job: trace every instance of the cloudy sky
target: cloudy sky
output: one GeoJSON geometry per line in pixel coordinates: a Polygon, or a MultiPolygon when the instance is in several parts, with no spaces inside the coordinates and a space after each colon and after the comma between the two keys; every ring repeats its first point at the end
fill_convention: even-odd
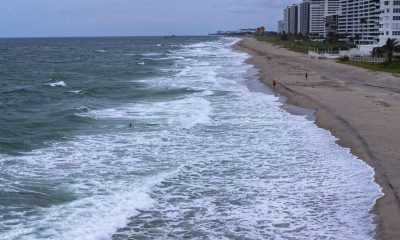
{"type": "Polygon", "coordinates": [[[269,30],[276,30],[276,21],[282,17],[282,9],[297,0],[1,0],[0,11],[0,37],[83,36],[139,36],[162,35],[202,35],[217,31],[259,26],[263,25],[269,30]]]}

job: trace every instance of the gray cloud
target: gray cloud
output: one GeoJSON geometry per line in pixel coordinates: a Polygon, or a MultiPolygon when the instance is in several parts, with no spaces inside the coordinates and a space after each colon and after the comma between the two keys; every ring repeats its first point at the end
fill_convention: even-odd
{"type": "Polygon", "coordinates": [[[197,34],[206,34],[221,29],[235,29],[247,27],[256,27],[264,24],[267,29],[276,29],[276,21],[282,17],[282,10],[285,5],[290,4],[295,0],[169,0],[2,0],[2,5],[0,9],[0,37],[29,36],[71,36],[136,35],[197,34]]]}

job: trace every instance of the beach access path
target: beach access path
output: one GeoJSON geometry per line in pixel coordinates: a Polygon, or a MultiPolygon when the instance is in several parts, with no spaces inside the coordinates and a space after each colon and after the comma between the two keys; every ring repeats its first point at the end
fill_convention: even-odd
{"type": "Polygon", "coordinates": [[[338,63],[331,60],[321,60],[313,59],[304,54],[296,53],[272,44],[251,38],[244,38],[233,48],[251,54],[249,62],[259,69],[259,79],[272,88],[272,81],[276,79],[277,85],[275,91],[286,97],[289,104],[315,109],[316,125],[329,130],[338,140],[339,145],[350,148],[353,153],[375,169],[375,179],[382,188],[385,196],[379,199],[374,208],[379,226],[377,239],[400,239],[400,78],[388,73],[371,71],[361,68],[338,63]]]}

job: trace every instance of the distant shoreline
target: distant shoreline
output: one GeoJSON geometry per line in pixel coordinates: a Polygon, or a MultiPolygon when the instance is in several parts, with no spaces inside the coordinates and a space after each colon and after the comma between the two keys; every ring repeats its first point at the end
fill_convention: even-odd
{"type": "Polygon", "coordinates": [[[307,108],[315,109],[315,121],[317,125],[328,130],[339,139],[337,144],[350,148],[352,153],[374,168],[376,181],[382,188],[385,195],[377,201],[374,208],[379,226],[376,239],[400,239],[400,125],[400,79],[388,73],[378,72],[373,72],[360,68],[341,64],[329,61],[310,59],[306,55],[293,52],[268,43],[258,41],[252,38],[241,38],[243,39],[232,48],[248,53],[252,56],[248,61],[260,70],[260,80],[272,89],[272,79],[277,81],[276,91],[286,97],[289,104],[307,108]]]}

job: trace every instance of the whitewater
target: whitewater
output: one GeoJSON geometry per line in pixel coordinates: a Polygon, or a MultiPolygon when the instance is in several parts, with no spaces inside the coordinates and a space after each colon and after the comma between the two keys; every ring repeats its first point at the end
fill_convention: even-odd
{"type": "MultiPolygon", "coordinates": [[[[373,169],[335,143],[336,139],[328,131],[318,128],[312,119],[286,111],[279,97],[262,90],[248,87],[257,80],[257,70],[245,61],[251,56],[234,50],[230,47],[239,40],[234,38],[144,39],[126,39],[118,40],[86,40],[87,55],[78,55],[83,51],[80,43],[69,43],[78,51],[63,62],[55,61],[61,67],[70,66],[68,72],[55,74],[31,85],[25,83],[3,92],[18,94],[59,94],[46,104],[40,103],[35,120],[41,128],[32,128],[37,134],[24,150],[18,146],[2,145],[0,156],[0,239],[7,239],[205,239],[374,239],[377,227],[372,209],[375,202],[382,194],[380,187],[373,181],[373,169]],[[89,67],[78,68],[73,58],[88,64],[93,58],[98,68],[106,68],[102,74],[88,74],[89,67]],[[60,118],[53,130],[45,126],[60,118]],[[66,103],[55,105],[58,99],[71,99],[66,103]],[[60,134],[41,136],[45,131],[60,134]],[[125,67],[133,69],[120,76],[125,67]],[[108,65],[102,61],[111,58],[108,65]],[[128,43],[135,47],[127,49],[128,43]]],[[[21,134],[14,136],[16,142],[21,141],[21,134]]],[[[6,101],[2,99],[2,109],[7,107],[6,101]]],[[[12,121],[2,115],[2,122],[12,121]]]]}

